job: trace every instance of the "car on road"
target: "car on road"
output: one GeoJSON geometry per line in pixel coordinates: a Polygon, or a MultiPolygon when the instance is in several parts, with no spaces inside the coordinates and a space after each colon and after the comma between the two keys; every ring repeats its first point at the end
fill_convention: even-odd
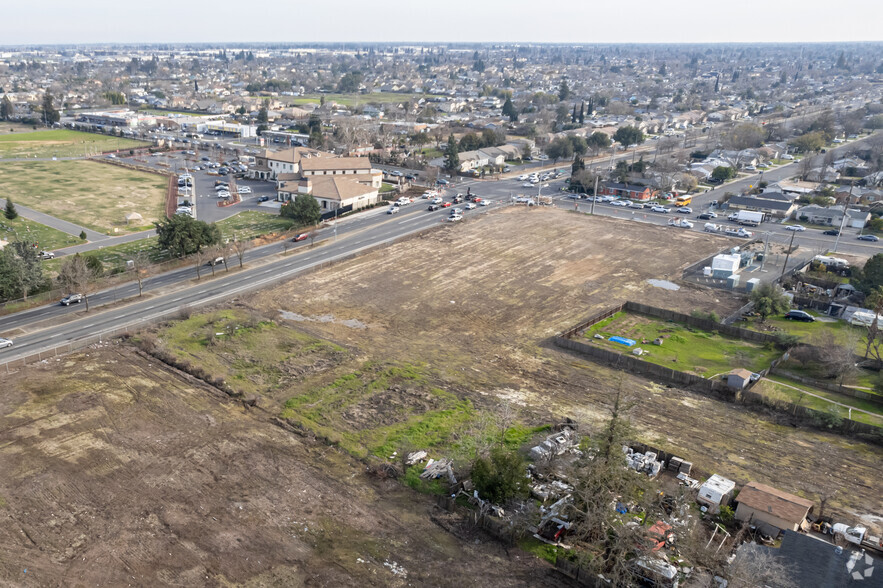
{"type": "Polygon", "coordinates": [[[804,226],[800,225],[790,225],[785,227],[785,230],[800,232],[807,230],[804,226]]]}
{"type": "Polygon", "coordinates": [[[40,251],[38,254],[38,258],[42,260],[53,259],[55,258],[55,254],[52,252],[44,251],[40,251]]]}
{"type": "Polygon", "coordinates": [[[436,182],[438,185],[445,186],[449,185],[449,183],[447,180],[443,179],[438,179],[436,182]]]}
{"type": "Polygon", "coordinates": [[[831,229],[829,230],[823,231],[822,235],[839,236],[840,234],[839,230],[835,229],[831,229]]]}
{"type": "Polygon", "coordinates": [[[815,320],[813,316],[804,311],[798,310],[791,310],[785,314],[783,318],[790,320],[794,320],[804,322],[814,322],[815,320]]]}
{"type": "Polygon", "coordinates": [[[413,181],[417,179],[417,176],[413,174],[406,174],[404,177],[406,180],[413,181]]]}
{"type": "Polygon", "coordinates": [[[859,240],[876,242],[879,241],[879,237],[872,235],[861,235],[856,238],[859,240]]]}
{"type": "Polygon", "coordinates": [[[265,202],[270,200],[270,197],[265,195],[257,198],[257,202],[262,203],[260,202],[265,202]]]}
{"type": "Polygon", "coordinates": [[[683,214],[692,214],[693,210],[689,207],[683,206],[685,207],[679,207],[675,209],[675,212],[683,214]]]}
{"type": "Polygon", "coordinates": [[[79,303],[83,301],[83,295],[78,293],[73,293],[64,297],[60,300],[60,304],[65,306],[69,306],[71,304],[75,303],[79,303]]]}
{"type": "Polygon", "coordinates": [[[610,202],[611,206],[620,206],[618,207],[628,206],[629,204],[628,202],[621,200],[617,200],[610,202]]]}
{"type": "Polygon", "coordinates": [[[458,215],[451,215],[446,219],[450,222],[455,222],[459,221],[463,219],[462,215],[456,214],[458,215]]]}
{"type": "Polygon", "coordinates": [[[220,256],[210,260],[205,264],[211,266],[215,266],[223,264],[225,260],[223,256],[220,256]]]}
{"type": "Polygon", "coordinates": [[[9,347],[13,346],[13,341],[9,339],[5,338],[0,338],[0,349],[9,347]]]}
{"type": "Polygon", "coordinates": [[[452,203],[450,202],[443,202],[439,205],[443,208],[447,208],[452,206],[452,203]]]}
{"type": "Polygon", "coordinates": [[[639,209],[644,209],[645,207],[643,203],[637,202],[630,202],[626,205],[630,208],[639,209]]]}
{"type": "Polygon", "coordinates": [[[662,213],[666,214],[671,212],[671,210],[670,209],[663,206],[657,205],[655,205],[651,207],[651,211],[653,212],[662,213]]]}
{"type": "Polygon", "coordinates": [[[236,191],[240,194],[248,194],[252,193],[252,189],[250,187],[246,186],[238,186],[236,191]]]}
{"type": "Polygon", "coordinates": [[[404,174],[400,171],[395,170],[395,171],[390,172],[390,175],[396,177],[403,177],[404,174]]]}
{"type": "Polygon", "coordinates": [[[441,209],[439,208],[441,207],[437,204],[430,204],[427,209],[429,211],[433,211],[441,209]]]}
{"type": "Polygon", "coordinates": [[[453,203],[458,204],[463,202],[463,200],[462,196],[458,194],[458,195],[453,198],[452,201],[453,203]]]}
{"type": "Polygon", "coordinates": [[[479,203],[480,206],[488,206],[492,203],[488,200],[481,200],[479,203]]]}
{"type": "Polygon", "coordinates": [[[527,188],[532,188],[533,186],[533,184],[529,182],[526,182],[522,184],[522,187],[527,188]]]}
{"type": "Polygon", "coordinates": [[[399,212],[399,207],[397,206],[390,206],[387,210],[387,214],[395,214],[399,212]]]}
{"type": "Polygon", "coordinates": [[[475,203],[471,202],[465,205],[465,207],[466,210],[471,210],[477,208],[477,206],[475,203]]]}
{"type": "Polygon", "coordinates": [[[451,216],[460,215],[462,214],[462,210],[459,208],[452,208],[450,211],[451,216]]]}
{"type": "Polygon", "coordinates": [[[521,174],[523,175],[518,176],[517,180],[520,181],[525,181],[530,177],[526,174],[521,174]]]}
{"type": "Polygon", "coordinates": [[[706,212],[699,215],[698,216],[699,219],[704,220],[710,220],[716,218],[717,218],[717,214],[713,212],[706,212]]]}
{"type": "Polygon", "coordinates": [[[293,242],[297,242],[302,241],[308,238],[308,233],[301,233],[299,234],[298,234],[294,237],[292,239],[293,242]]]}
{"type": "Polygon", "coordinates": [[[443,202],[443,198],[439,197],[436,197],[429,201],[433,204],[440,204],[443,202]]]}

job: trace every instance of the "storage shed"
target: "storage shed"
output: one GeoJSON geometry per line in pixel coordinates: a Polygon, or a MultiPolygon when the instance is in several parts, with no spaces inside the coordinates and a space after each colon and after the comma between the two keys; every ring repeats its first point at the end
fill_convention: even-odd
{"type": "Polygon", "coordinates": [[[737,272],[740,266],[741,260],[741,256],[737,254],[719,254],[712,259],[712,277],[724,279],[737,272]]]}
{"type": "Polygon", "coordinates": [[[731,388],[738,390],[742,390],[749,384],[752,373],[746,369],[740,368],[732,371],[727,375],[727,385],[731,388]]]}

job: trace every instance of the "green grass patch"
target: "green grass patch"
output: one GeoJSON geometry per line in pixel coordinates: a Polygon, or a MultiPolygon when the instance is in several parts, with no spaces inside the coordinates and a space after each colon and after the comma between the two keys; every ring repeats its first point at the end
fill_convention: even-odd
{"type": "Polygon", "coordinates": [[[532,536],[528,536],[518,540],[518,546],[524,551],[532,554],[554,565],[557,561],[559,548],[553,545],[550,545],[539,540],[532,536]]]}
{"type": "Polygon", "coordinates": [[[661,321],[633,313],[621,312],[594,325],[585,331],[584,337],[595,344],[623,353],[628,353],[639,347],[649,352],[641,360],[678,370],[706,377],[728,372],[738,366],[756,372],[766,368],[782,352],[767,346],[725,337],[716,332],[707,332],[678,323],[661,321]],[[619,336],[635,340],[637,344],[630,348],[608,340],[610,336],[619,336]],[[659,347],[651,342],[660,337],[664,343],[659,347]],[[593,339],[595,334],[601,334],[606,340],[593,339]]]}
{"type": "Polygon", "coordinates": [[[39,250],[53,250],[81,243],[83,242],[77,237],[24,218],[20,216],[13,220],[7,220],[4,215],[0,220],[0,240],[9,241],[19,240],[37,243],[39,250]]]}
{"type": "Polygon", "coordinates": [[[838,394],[797,382],[776,374],[761,381],[752,390],[761,393],[772,400],[789,402],[800,406],[835,415],[841,418],[850,418],[855,421],[873,425],[879,427],[883,427],[883,410],[878,406],[862,400],[838,394]],[[871,415],[853,410],[850,417],[848,406],[869,411],[876,413],[871,415]],[[847,406],[841,406],[820,398],[803,393],[799,390],[804,390],[811,393],[847,406]]]}
{"type": "Polygon", "coordinates": [[[63,129],[54,129],[4,134],[0,135],[0,159],[68,157],[83,157],[109,151],[130,149],[146,146],[150,143],[135,140],[63,129]]]}
{"type": "Polygon", "coordinates": [[[780,316],[768,317],[764,324],[755,319],[739,324],[744,328],[765,332],[774,332],[779,331],[800,337],[801,342],[810,344],[826,332],[832,333],[836,340],[843,342],[854,342],[856,353],[863,356],[865,349],[861,339],[868,331],[864,328],[852,325],[838,319],[829,322],[826,317],[814,311],[806,311],[811,315],[827,319],[809,322],[791,321],[780,316]]]}
{"type": "Polygon", "coordinates": [[[220,230],[224,239],[231,239],[235,237],[241,240],[250,239],[262,235],[273,233],[283,233],[296,225],[294,220],[281,216],[278,212],[274,213],[247,210],[216,223],[220,230]]]}
{"type": "Polygon", "coordinates": [[[15,202],[93,230],[108,234],[137,232],[152,227],[153,222],[163,217],[167,180],[159,175],[91,161],[68,161],[14,162],[0,166],[0,192],[15,202]],[[133,211],[143,218],[135,224],[127,224],[125,216],[133,211]]]}
{"type": "Polygon", "coordinates": [[[434,159],[443,156],[443,151],[437,148],[424,148],[418,152],[428,159],[434,159]]]}
{"type": "Polygon", "coordinates": [[[381,186],[379,190],[379,193],[383,194],[384,193],[392,192],[396,190],[396,187],[391,184],[384,182],[381,186]]]}
{"type": "Polygon", "coordinates": [[[237,309],[229,309],[220,311],[195,315],[167,326],[157,334],[167,350],[199,366],[217,377],[222,377],[234,390],[247,394],[264,394],[285,388],[300,381],[304,374],[329,363],[336,363],[345,351],[337,345],[237,309]]]}

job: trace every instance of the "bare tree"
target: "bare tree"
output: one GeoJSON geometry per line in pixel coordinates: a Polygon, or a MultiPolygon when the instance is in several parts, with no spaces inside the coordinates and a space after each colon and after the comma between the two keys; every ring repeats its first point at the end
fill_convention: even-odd
{"type": "Polygon", "coordinates": [[[733,561],[722,571],[722,575],[729,581],[728,587],[737,588],[753,588],[759,586],[775,586],[779,588],[797,588],[791,577],[790,568],[774,555],[777,550],[745,543],[746,547],[740,549],[733,561]]]}
{"type": "MultiPolygon", "coordinates": [[[[202,264],[204,263],[207,257],[207,252],[202,249],[198,249],[193,255],[195,262],[196,271],[197,275],[197,280],[201,280],[201,275],[200,273],[202,264]]],[[[213,271],[213,265],[212,268],[213,271]]]]}
{"type": "Polygon", "coordinates": [[[234,250],[238,258],[240,270],[243,266],[243,260],[245,253],[253,247],[253,242],[249,240],[241,240],[237,238],[232,242],[233,251],[234,250]]]}
{"type": "Polygon", "coordinates": [[[139,292],[139,297],[143,295],[143,282],[149,275],[152,268],[152,263],[148,253],[143,250],[139,250],[130,259],[135,276],[138,282],[139,292]]]}
{"type": "Polygon", "coordinates": [[[310,238],[310,242],[311,248],[314,244],[314,240],[318,237],[318,230],[316,229],[312,229],[308,234],[309,240],[310,238]]]}
{"type": "Polygon", "coordinates": [[[821,367],[826,371],[826,376],[837,378],[840,385],[855,374],[858,368],[855,359],[855,350],[858,345],[858,340],[846,333],[840,337],[829,331],[817,333],[812,341],[813,345],[825,351],[819,355],[821,367]]]}
{"type": "Polygon", "coordinates": [[[91,291],[94,276],[88,267],[84,258],[78,254],[76,254],[64,260],[59,272],[57,279],[62,286],[69,294],[76,293],[82,294],[86,305],[87,313],[89,309],[89,303],[88,296],[91,291]]]}

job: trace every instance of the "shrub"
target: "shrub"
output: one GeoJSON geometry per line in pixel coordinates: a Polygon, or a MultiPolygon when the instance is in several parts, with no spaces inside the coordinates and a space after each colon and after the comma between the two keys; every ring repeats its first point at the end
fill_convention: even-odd
{"type": "MultiPolygon", "coordinates": [[[[779,332],[775,334],[775,343],[778,348],[783,349],[788,349],[793,348],[800,343],[800,337],[786,332],[779,332]]],[[[804,360],[800,363],[806,363],[804,360]]]]}
{"type": "Polygon", "coordinates": [[[730,507],[725,505],[721,505],[719,513],[719,517],[722,523],[727,526],[731,525],[733,523],[735,515],[734,510],[730,507]]]}
{"type": "Polygon", "coordinates": [[[514,498],[527,496],[527,479],[525,475],[526,469],[524,461],[516,451],[506,451],[496,447],[488,458],[478,458],[473,465],[472,474],[472,481],[482,497],[496,504],[503,504],[514,498]]]}

